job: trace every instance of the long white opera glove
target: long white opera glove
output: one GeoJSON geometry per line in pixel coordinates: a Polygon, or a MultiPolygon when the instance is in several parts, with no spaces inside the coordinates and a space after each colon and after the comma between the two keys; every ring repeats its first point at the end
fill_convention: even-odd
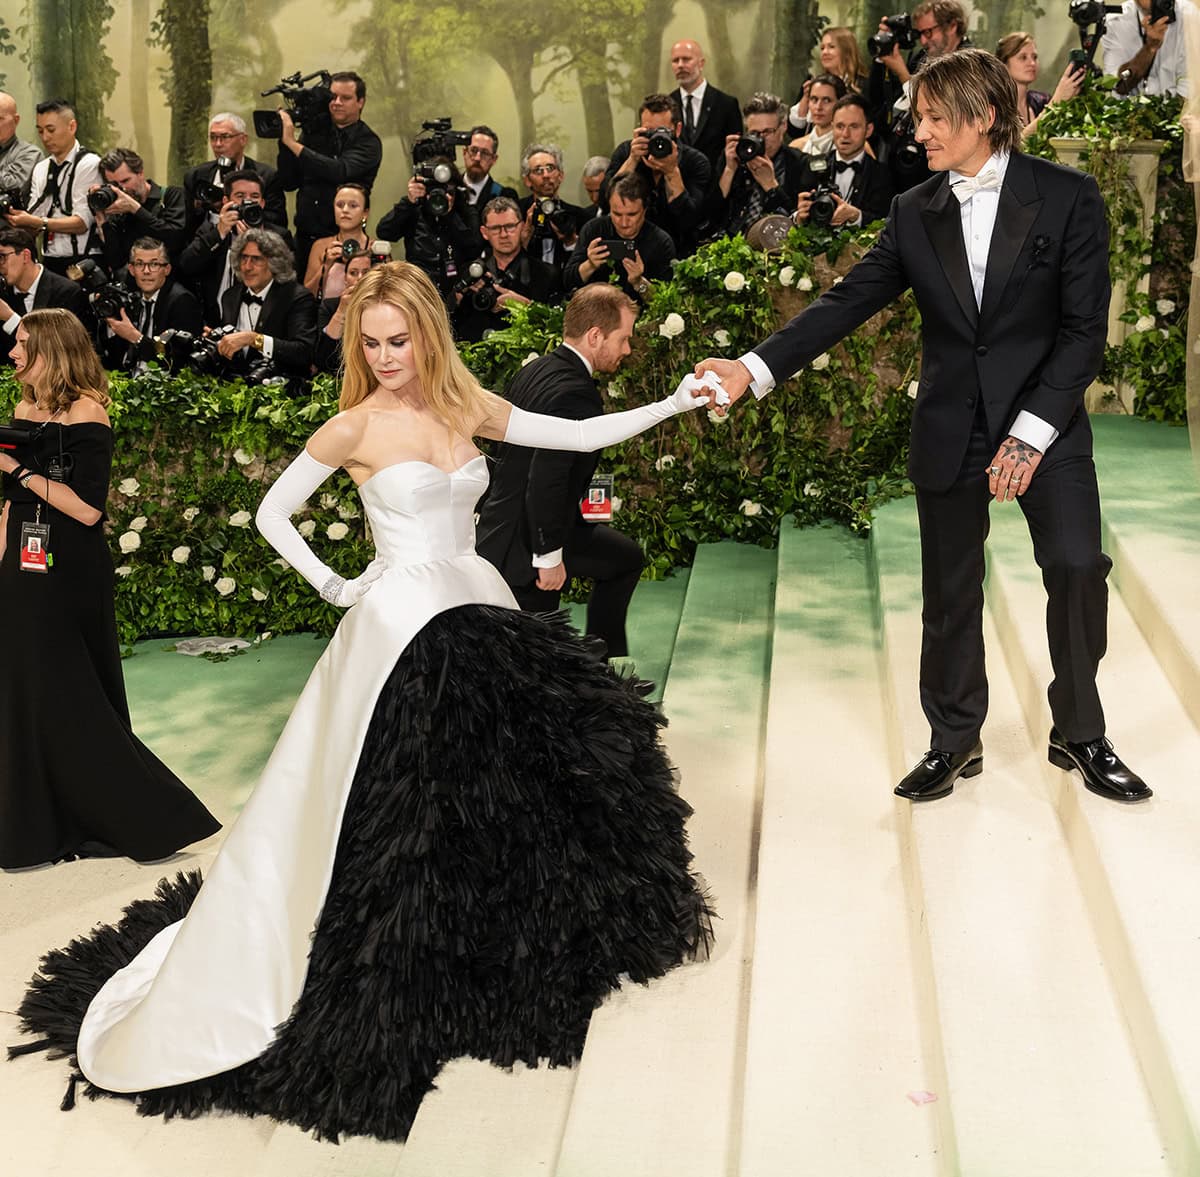
{"type": "Polygon", "coordinates": [[[386,567],[385,561],[377,557],[360,576],[348,581],[338,575],[318,558],[291,522],[291,517],[305,504],[312,494],[337,469],[318,462],[304,448],[293,462],[283,471],[264,497],[256,514],[256,524],[260,532],[277,552],[329,602],[346,609],[362,598],[386,567]]]}
{"type": "Polygon", "coordinates": [[[714,373],[706,373],[704,377],[685,376],[672,395],[661,401],[616,413],[606,414],[582,420],[574,420],[527,412],[513,405],[504,438],[505,443],[519,446],[579,452],[597,451],[625,440],[674,415],[707,405],[711,398],[707,395],[698,395],[697,390],[709,388],[718,403],[728,403],[728,398],[714,373]]]}

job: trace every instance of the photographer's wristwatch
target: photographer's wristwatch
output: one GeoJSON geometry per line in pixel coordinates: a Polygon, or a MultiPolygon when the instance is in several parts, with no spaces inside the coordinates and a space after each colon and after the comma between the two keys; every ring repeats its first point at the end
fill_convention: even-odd
{"type": "Polygon", "coordinates": [[[264,350],[264,335],[261,333],[255,333],[253,340],[252,346],[260,352],[264,350]]]}

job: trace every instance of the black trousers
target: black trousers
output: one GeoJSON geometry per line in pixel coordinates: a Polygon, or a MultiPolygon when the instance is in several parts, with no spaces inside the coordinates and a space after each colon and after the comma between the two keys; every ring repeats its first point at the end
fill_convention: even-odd
{"type": "MultiPolygon", "coordinates": [[[[955,483],[945,493],[916,489],[922,548],[923,629],[920,674],[920,698],[931,728],[931,747],[953,753],[971,750],[978,739],[989,704],[983,640],[984,543],[990,524],[987,467],[995,453],[978,416],[964,462],[955,483]]],[[[1097,668],[1106,648],[1107,576],[1112,563],[1101,549],[1099,493],[1091,456],[1056,458],[1053,444],[1046,452],[1025,493],[1015,500],[1025,515],[1047,596],[1046,624],[1054,678],[1047,692],[1054,724],[1067,740],[1077,742],[1100,738],[1106,727],[1095,681],[1097,668]]],[[[994,509],[1011,510],[1014,504],[1005,502],[994,509]]]]}
{"type": "MultiPolygon", "coordinates": [[[[589,577],[594,582],[587,606],[586,633],[605,640],[610,658],[628,655],[626,628],[627,610],[645,561],[643,552],[633,540],[606,524],[580,524],[573,529],[564,549],[563,560],[568,576],[589,577]]],[[[558,609],[560,593],[537,589],[536,578],[525,586],[513,586],[514,595],[523,611],[546,612],[558,609]]]]}

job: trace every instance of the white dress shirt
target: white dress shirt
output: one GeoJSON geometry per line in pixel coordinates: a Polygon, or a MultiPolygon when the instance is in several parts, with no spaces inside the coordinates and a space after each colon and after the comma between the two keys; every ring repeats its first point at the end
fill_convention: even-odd
{"type": "MultiPolygon", "coordinates": [[[[27,292],[17,291],[26,295],[26,313],[33,308],[34,301],[41,277],[45,268],[39,264],[37,268],[37,273],[27,292]]],[[[16,312],[14,307],[14,313],[1,325],[6,333],[14,335],[22,317],[22,312],[16,312]]]]}
{"type": "MultiPolygon", "coordinates": [[[[78,216],[84,223],[83,233],[77,235],[79,250],[83,250],[89,232],[95,219],[87,203],[88,189],[104,182],[99,169],[99,158],[91,152],[75,166],[70,192],[71,216],[78,216]]],[[[51,209],[52,195],[46,190],[51,159],[47,157],[35,164],[31,182],[31,196],[28,211],[35,216],[54,218],[68,215],[63,207],[51,209]]],[[[71,234],[55,232],[52,239],[44,249],[45,257],[70,257],[75,253],[71,234]]],[[[65,199],[66,193],[61,190],[61,182],[82,150],[77,140],[64,159],[60,177],[60,193],[65,199]]]]}
{"type": "MultiPolygon", "coordinates": [[[[999,204],[1000,193],[1009,162],[1009,153],[1001,152],[992,155],[980,170],[980,175],[988,168],[995,169],[1001,184],[994,189],[978,191],[959,206],[964,241],[977,308],[981,306],[989,250],[999,204]]],[[[1044,453],[1060,434],[1050,423],[1025,410],[1021,410],[1008,430],[1009,434],[1044,453]]],[[[739,359],[753,377],[750,388],[756,398],[761,399],[774,387],[775,382],[766,364],[754,352],[748,352],[739,359]]],[[[947,176],[951,185],[960,177],[958,172],[950,171],[947,176]]]]}
{"type": "MultiPolygon", "coordinates": [[[[1168,25],[1162,44],[1154,56],[1147,76],[1131,91],[1130,95],[1177,94],[1185,98],[1189,96],[1189,78],[1186,41],[1199,31],[1192,24],[1200,18],[1200,11],[1188,0],[1176,0],[1176,21],[1168,25]]],[[[1132,60],[1145,44],[1141,23],[1143,12],[1135,0],[1125,0],[1119,14],[1108,19],[1105,33],[1100,45],[1104,74],[1116,76],[1123,65],[1132,60]]]]}
{"type": "Polygon", "coordinates": [[[689,99],[693,101],[692,116],[692,122],[693,132],[699,121],[702,104],[708,85],[707,80],[702,78],[700,82],[693,90],[689,91],[680,85],[681,114],[683,118],[685,127],[687,122],[686,116],[687,106],[689,99]]]}
{"type": "MultiPolygon", "coordinates": [[[[247,331],[258,333],[258,323],[262,310],[262,305],[243,301],[239,303],[236,327],[238,331],[247,331]]],[[[264,357],[270,359],[273,354],[273,337],[264,334],[262,353],[264,357]]],[[[257,297],[264,301],[273,285],[273,279],[257,293],[257,297]]],[[[249,347],[241,349],[248,353],[249,347]]]]}

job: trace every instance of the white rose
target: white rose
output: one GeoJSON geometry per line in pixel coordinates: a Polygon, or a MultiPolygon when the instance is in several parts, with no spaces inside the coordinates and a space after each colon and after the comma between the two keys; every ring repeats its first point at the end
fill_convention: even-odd
{"type": "Polygon", "coordinates": [[[298,532],[303,538],[307,539],[311,538],[315,531],[316,527],[316,522],[311,519],[307,519],[300,522],[297,527],[298,532]]]}
{"type": "Polygon", "coordinates": [[[758,503],[745,498],[740,505],[740,509],[743,515],[749,517],[754,517],[760,515],[762,511],[762,506],[758,503]]]}
{"type": "Polygon", "coordinates": [[[141,536],[135,531],[127,531],[120,536],[118,540],[118,544],[122,553],[129,554],[139,549],[141,545],[141,536]]]}
{"type": "Polygon", "coordinates": [[[171,557],[174,562],[178,564],[186,564],[190,558],[191,548],[185,545],[182,545],[175,548],[172,552],[171,557]]]}
{"type": "Polygon", "coordinates": [[[132,574],[133,568],[128,565],[123,565],[115,568],[115,573],[118,577],[125,578],[132,574]]]}
{"type": "Polygon", "coordinates": [[[669,468],[675,463],[675,456],[671,454],[665,454],[656,459],[654,464],[656,470],[660,472],[669,468]]]}
{"type": "Polygon", "coordinates": [[[146,528],[148,522],[147,517],[139,515],[130,521],[130,528],[136,532],[140,532],[146,528]]]}
{"type": "Polygon", "coordinates": [[[123,479],[118,485],[117,489],[122,495],[131,496],[137,493],[140,489],[140,485],[137,479],[132,477],[123,479]]]}
{"type": "Polygon", "coordinates": [[[742,291],[746,284],[746,278],[741,272],[733,271],[726,274],[724,280],[724,286],[727,291],[734,292],[742,291]]]}
{"type": "Polygon", "coordinates": [[[1150,315],[1145,315],[1138,318],[1134,326],[1134,330],[1139,333],[1148,331],[1152,329],[1156,326],[1156,320],[1154,316],[1150,315]]]}
{"type": "Polygon", "coordinates": [[[522,361],[521,367],[526,366],[531,363],[540,358],[539,354],[535,352],[530,352],[522,361]]]}
{"type": "Polygon", "coordinates": [[[803,488],[803,495],[810,497],[814,497],[820,495],[820,489],[816,484],[810,481],[805,484],[803,488]]]}
{"type": "Polygon", "coordinates": [[[349,532],[348,526],[342,522],[336,522],[326,527],[326,536],[331,540],[339,541],[345,538],[349,532]]]}
{"type": "Polygon", "coordinates": [[[268,594],[264,592],[256,587],[251,589],[252,599],[258,602],[262,602],[268,600],[268,594]]]}
{"type": "Polygon", "coordinates": [[[351,520],[359,518],[359,512],[353,503],[340,503],[337,509],[337,513],[340,518],[344,520],[351,520]]]}
{"type": "Polygon", "coordinates": [[[668,314],[658,328],[660,336],[670,339],[682,334],[685,329],[685,322],[682,316],[677,313],[673,312],[668,314]]]}
{"type": "Polygon", "coordinates": [[[1175,311],[1176,305],[1171,299],[1160,298],[1156,302],[1156,310],[1161,315],[1169,315],[1175,311]]]}
{"type": "Polygon", "coordinates": [[[247,528],[252,518],[251,513],[245,510],[240,510],[229,517],[229,522],[231,526],[242,528],[247,528]]]}
{"type": "Polygon", "coordinates": [[[611,498],[611,508],[613,513],[618,512],[621,508],[623,501],[621,497],[614,494],[611,498]]]}
{"type": "Polygon", "coordinates": [[[912,399],[916,399],[919,388],[919,382],[916,380],[912,380],[908,386],[907,393],[908,397],[912,399]]]}
{"type": "Polygon", "coordinates": [[[221,577],[215,583],[215,590],[222,596],[227,596],[233,593],[236,588],[236,579],[229,577],[221,577]]]}
{"type": "Polygon", "coordinates": [[[830,363],[830,357],[828,353],[821,353],[811,362],[810,367],[815,371],[822,371],[828,368],[830,363]]]}
{"type": "Polygon", "coordinates": [[[786,287],[792,286],[796,278],[796,273],[795,268],[789,265],[784,267],[779,271],[778,278],[780,284],[786,287]]]}
{"type": "Polygon", "coordinates": [[[719,347],[723,348],[728,347],[731,341],[731,338],[727,330],[719,329],[714,332],[714,341],[719,347]]]}
{"type": "Polygon", "coordinates": [[[200,513],[199,508],[195,507],[188,507],[183,512],[183,518],[185,522],[190,523],[194,521],[200,513]]]}
{"type": "Polygon", "coordinates": [[[201,570],[203,580],[210,583],[213,579],[216,570],[214,566],[210,565],[204,565],[201,570]]]}
{"type": "Polygon", "coordinates": [[[715,425],[724,425],[729,421],[728,415],[722,415],[718,413],[716,409],[710,409],[707,414],[709,421],[715,425]]]}
{"type": "Polygon", "coordinates": [[[340,500],[334,495],[329,493],[325,493],[321,495],[320,506],[324,509],[335,509],[338,505],[340,500]]]}
{"type": "Polygon", "coordinates": [[[254,460],[254,456],[248,453],[239,447],[234,452],[233,457],[235,462],[240,466],[244,466],[249,464],[254,460]]]}
{"type": "Polygon", "coordinates": [[[282,571],[288,571],[292,567],[286,559],[279,557],[272,561],[272,565],[278,568],[282,571]]]}
{"type": "Polygon", "coordinates": [[[801,291],[811,291],[813,288],[813,283],[811,278],[806,275],[799,277],[796,283],[796,288],[801,291]]]}

